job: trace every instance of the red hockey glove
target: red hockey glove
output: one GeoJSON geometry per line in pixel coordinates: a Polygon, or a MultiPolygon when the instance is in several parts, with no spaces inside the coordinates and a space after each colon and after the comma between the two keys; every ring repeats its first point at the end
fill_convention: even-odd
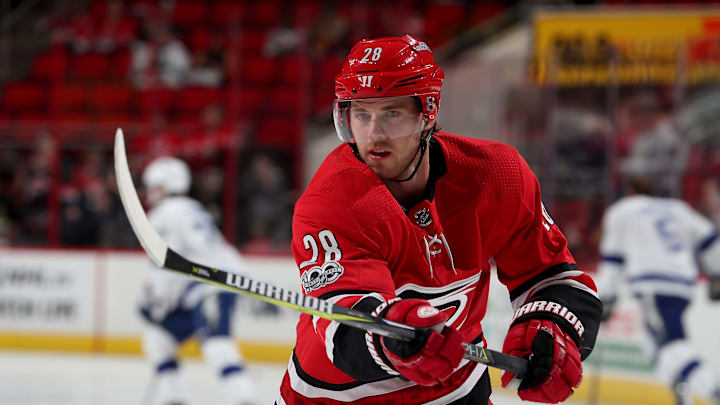
{"type": "Polygon", "coordinates": [[[384,317],[389,320],[417,327],[432,328],[420,338],[410,341],[404,341],[385,337],[381,337],[381,343],[385,354],[398,372],[408,379],[424,386],[431,386],[442,382],[448,378],[461,361],[465,352],[460,333],[451,327],[447,326],[442,329],[444,322],[448,320],[448,315],[431,306],[428,301],[420,299],[402,299],[390,305],[384,313],[384,317]],[[437,333],[438,328],[443,332],[437,333]]]}
{"type": "MultiPolygon", "coordinates": [[[[518,389],[518,395],[522,400],[546,403],[557,403],[565,400],[573,393],[573,389],[578,387],[582,379],[582,367],[580,355],[576,345],[572,338],[552,321],[543,319],[531,319],[530,321],[517,324],[511,327],[504,341],[503,352],[520,357],[529,357],[528,371],[520,383],[518,389]]],[[[515,377],[513,373],[503,372],[501,378],[503,387],[507,388],[515,377]]]]}

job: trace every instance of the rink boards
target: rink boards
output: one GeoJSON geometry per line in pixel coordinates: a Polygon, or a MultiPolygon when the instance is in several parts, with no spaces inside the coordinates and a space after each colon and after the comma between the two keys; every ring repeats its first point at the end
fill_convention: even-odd
{"type": "MultiPolygon", "coordinates": [[[[0,349],[28,349],[139,354],[142,322],[137,309],[143,282],[150,262],[143,253],[110,251],[26,249],[0,249],[0,349]]],[[[235,315],[234,331],[247,357],[251,359],[287,362],[294,342],[297,313],[288,309],[273,307],[247,297],[239,302],[235,315]]],[[[295,290],[299,285],[293,260],[289,257],[270,257],[256,258],[251,256],[246,258],[253,272],[252,277],[295,290]]],[[[185,355],[198,352],[193,341],[184,348],[185,355]]]]}
{"type": "MultiPolygon", "coordinates": [[[[137,309],[143,281],[149,265],[147,257],[139,251],[114,251],[0,248],[0,350],[43,350],[140,355],[141,321],[137,309]]],[[[603,327],[596,350],[585,363],[586,373],[583,384],[574,398],[581,401],[596,395],[601,399],[623,403],[670,403],[671,396],[654,379],[646,351],[650,342],[643,332],[637,305],[631,300],[623,299],[611,322],[603,327]]],[[[234,327],[239,346],[249,360],[286,363],[294,344],[297,313],[285,308],[274,309],[267,304],[248,298],[240,300],[234,327]]],[[[703,357],[720,376],[720,324],[720,304],[708,302],[705,283],[699,283],[695,300],[688,312],[686,322],[691,338],[703,357]]],[[[299,281],[295,264],[291,257],[270,257],[248,256],[246,260],[252,272],[251,277],[285,288],[299,291],[299,281]]],[[[483,325],[490,347],[499,350],[511,315],[507,291],[493,278],[487,315],[483,325]]],[[[183,355],[198,355],[197,344],[191,342],[183,347],[183,355]]]]}

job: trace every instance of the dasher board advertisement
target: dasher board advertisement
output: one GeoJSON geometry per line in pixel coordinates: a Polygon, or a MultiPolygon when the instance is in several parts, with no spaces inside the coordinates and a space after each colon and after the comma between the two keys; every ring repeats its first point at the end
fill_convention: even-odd
{"type": "Polygon", "coordinates": [[[7,330],[31,332],[55,332],[79,334],[92,333],[96,307],[93,303],[95,299],[96,285],[96,254],[92,252],[85,253],[44,250],[14,250],[2,249],[0,261],[0,329],[7,330]]]}

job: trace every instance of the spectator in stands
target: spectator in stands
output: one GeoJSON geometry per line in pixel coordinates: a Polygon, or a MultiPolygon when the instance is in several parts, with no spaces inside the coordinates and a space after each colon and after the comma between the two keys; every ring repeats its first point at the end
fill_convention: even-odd
{"type": "Polygon", "coordinates": [[[90,149],[83,152],[73,159],[66,159],[80,162],[72,167],[70,180],[63,188],[61,195],[61,213],[60,234],[61,244],[73,246],[94,246],[98,244],[103,220],[110,207],[109,195],[104,180],[106,173],[110,171],[109,159],[103,151],[90,149]]]}
{"type": "Polygon", "coordinates": [[[350,25],[346,17],[337,10],[336,3],[327,1],[323,4],[320,16],[313,23],[310,30],[309,42],[311,53],[315,56],[321,58],[330,54],[340,54],[345,55],[349,49],[349,45],[350,25]]]}
{"type": "Polygon", "coordinates": [[[85,53],[91,51],[93,47],[93,40],[95,33],[94,21],[90,14],[84,14],[76,17],[72,20],[67,34],[68,36],[67,40],[69,44],[70,49],[76,53],[85,53]]]}
{"type": "Polygon", "coordinates": [[[102,187],[91,189],[89,195],[95,205],[98,209],[100,217],[100,225],[98,239],[98,246],[104,247],[127,248],[133,248],[137,247],[137,241],[121,203],[113,170],[110,170],[106,173],[102,187]]]}
{"type": "Polygon", "coordinates": [[[380,15],[377,21],[380,25],[380,32],[371,36],[397,36],[407,34],[415,36],[422,36],[424,33],[424,18],[417,6],[406,2],[381,3],[378,8],[380,15]]]}
{"type": "Polygon", "coordinates": [[[205,50],[198,49],[193,52],[192,57],[192,62],[191,67],[188,73],[186,84],[195,86],[208,87],[220,87],[224,81],[224,75],[223,66],[211,61],[208,54],[205,50]]]}
{"type": "Polygon", "coordinates": [[[20,162],[20,155],[16,150],[8,149],[0,149],[0,245],[7,244],[12,241],[13,222],[10,215],[10,209],[12,200],[11,193],[11,186],[15,171],[20,162]]]}
{"type": "Polygon", "coordinates": [[[119,0],[111,0],[106,3],[104,19],[100,21],[95,31],[95,36],[94,40],[95,46],[95,50],[102,53],[110,54],[121,48],[128,48],[136,38],[136,26],[134,20],[126,14],[125,3],[119,0]]]}
{"type": "Polygon", "coordinates": [[[49,221],[48,202],[50,191],[50,180],[51,170],[56,157],[56,146],[50,134],[41,134],[29,158],[22,160],[15,173],[10,188],[11,214],[18,226],[18,238],[14,241],[19,244],[39,244],[47,242],[46,238],[49,221]]]}
{"type": "Polygon", "coordinates": [[[79,164],[75,164],[72,170],[72,174],[71,183],[77,188],[83,192],[87,191],[89,188],[101,183],[105,173],[109,170],[109,152],[105,153],[99,150],[89,150],[82,152],[78,160],[72,159],[74,161],[79,161],[79,164]]]}
{"type": "MultiPolygon", "coordinates": [[[[592,182],[592,184],[586,184],[588,192],[597,192],[597,181],[605,175],[606,155],[606,144],[611,131],[611,124],[605,116],[585,108],[571,107],[557,108],[552,116],[552,126],[556,143],[557,155],[562,157],[556,164],[561,176],[566,176],[582,181],[583,179],[592,182]]],[[[571,188],[576,188],[578,184],[577,180],[569,183],[571,188]]],[[[582,192],[582,190],[575,190],[575,192],[582,192]]]]}
{"type": "Polygon", "coordinates": [[[223,196],[223,165],[226,160],[226,152],[232,152],[237,150],[243,141],[242,136],[236,129],[236,125],[226,119],[222,106],[218,104],[210,104],[201,111],[200,125],[189,134],[182,142],[180,151],[182,156],[191,166],[198,181],[194,183],[194,195],[211,213],[214,219],[220,222],[222,212],[223,196]]]}
{"type": "Polygon", "coordinates": [[[268,57],[279,57],[284,55],[297,53],[301,40],[301,35],[293,26],[290,14],[283,14],[280,23],[268,31],[263,48],[263,54],[268,57]]]}
{"type": "Polygon", "coordinates": [[[201,116],[200,127],[192,133],[190,137],[183,142],[182,147],[182,156],[194,167],[203,167],[209,165],[215,165],[220,156],[219,155],[224,148],[230,147],[234,148],[240,140],[232,124],[227,121],[222,106],[218,104],[210,104],[203,109],[201,116]]]}
{"type": "Polygon", "coordinates": [[[0,203],[0,246],[7,245],[11,244],[12,237],[11,233],[12,225],[8,215],[6,206],[0,203]]]}
{"type": "Polygon", "coordinates": [[[247,248],[267,249],[278,251],[284,250],[289,242],[291,226],[291,216],[289,208],[289,199],[287,193],[288,186],[286,177],[282,167],[275,162],[271,155],[265,152],[257,152],[251,159],[250,167],[243,179],[242,195],[246,196],[248,206],[246,212],[250,229],[250,241],[247,248]]]}
{"type": "Polygon", "coordinates": [[[169,125],[165,111],[155,110],[151,114],[139,135],[131,138],[130,149],[144,154],[149,161],[161,156],[177,154],[182,140],[175,127],[169,125]]]}
{"type": "Polygon", "coordinates": [[[197,182],[193,185],[193,194],[205,207],[216,223],[222,223],[223,199],[224,194],[223,179],[223,168],[219,165],[215,166],[210,166],[196,171],[197,182]]]}
{"type": "Polygon", "coordinates": [[[64,188],[61,198],[60,239],[61,246],[80,246],[87,247],[96,246],[98,239],[99,219],[91,201],[86,194],[73,187],[64,188]]]}
{"type": "Polygon", "coordinates": [[[187,84],[197,86],[218,87],[224,84],[225,80],[225,59],[226,47],[225,41],[220,32],[216,31],[209,32],[205,30],[199,30],[199,33],[192,42],[192,66],[188,74],[187,84]]]}
{"type": "Polygon", "coordinates": [[[110,54],[121,48],[128,47],[136,37],[136,26],[134,20],[126,14],[124,2],[119,0],[110,0],[105,4],[100,20],[91,12],[76,15],[67,23],[58,20],[59,24],[54,24],[56,28],[53,33],[56,39],[67,42],[71,50],[77,53],[96,52],[110,54]]]}
{"type": "Polygon", "coordinates": [[[206,50],[206,58],[209,64],[217,67],[222,70],[226,69],[225,68],[225,58],[227,50],[227,46],[226,41],[223,35],[218,31],[213,31],[210,36],[209,44],[206,50]]]}
{"type": "Polygon", "coordinates": [[[162,19],[148,19],[145,24],[145,34],[146,38],[135,43],[132,48],[131,72],[133,84],[139,88],[145,88],[159,86],[174,88],[180,87],[185,83],[190,66],[190,56],[184,44],[176,38],[169,23],[162,19]]]}
{"type": "Polygon", "coordinates": [[[616,127],[617,132],[616,136],[617,152],[620,157],[625,157],[628,153],[635,138],[643,132],[648,130],[654,126],[662,119],[664,115],[661,97],[656,91],[640,90],[621,95],[616,113],[616,127]]]}

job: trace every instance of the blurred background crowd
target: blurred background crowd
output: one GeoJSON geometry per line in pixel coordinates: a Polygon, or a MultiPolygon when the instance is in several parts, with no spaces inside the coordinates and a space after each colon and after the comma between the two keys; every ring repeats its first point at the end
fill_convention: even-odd
{"type": "Polygon", "coordinates": [[[304,183],[299,173],[306,127],[316,121],[323,125],[329,123],[335,77],[351,45],[362,37],[416,33],[436,45],[447,40],[456,32],[503,10],[503,6],[490,3],[413,1],[385,2],[282,1],[148,1],[99,0],[47,2],[3,1],[0,72],[0,244],[134,248],[136,244],[119,205],[112,172],[112,138],[115,127],[122,126],[129,142],[128,150],[135,175],[154,157],[170,154],[186,160],[194,170],[193,196],[208,205],[229,239],[249,250],[287,252],[292,205],[304,183]]]}
{"type": "MultiPolygon", "coordinates": [[[[23,246],[133,248],[138,247],[120,206],[113,175],[112,144],[115,127],[125,131],[131,168],[138,182],[143,167],[156,156],[173,155],[188,161],[193,170],[192,196],[208,206],[227,238],[246,252],[289,254],[292,205],[305,186],[317,158],[307,151],[320,139],[332,133],[333,80],[352,44],[364,37],[413,34],[427,41],[448,73],[479,45],[493,42],[517,26],[531,49],[511,57],[524,74],[499,88],[492,77],[510,69],[509,65],[479,71],[460,84],[450,82],[445,85],[440,111],[444,129],[461,134],[499,140],[517,147],[541,179],[545,203],[564,231],[579,262],[595,263],[602,212],[622,191],[622,172],[641,171],[654,175],[667,195],[683,198],[720,223],[720,135],[720,97],[716,84],[720,79],[720,14],[711,2],[693,2],[694,10],[709,16],[701,33],[681,43],[623,43],[610,36],[584,34],[546,35],[536,12],[550,6],[576,10],[626,9],[638,1],[512,2],[441,0],[354,1],[288,0],[246,1],[146,0],[24,1],[0,1],[0,244],[23,246]],[[460,115],[471,105],[475,114],[460,115]]],[[[642,1],[648,9],[688,6],[677,2],[642,1]]]]}

